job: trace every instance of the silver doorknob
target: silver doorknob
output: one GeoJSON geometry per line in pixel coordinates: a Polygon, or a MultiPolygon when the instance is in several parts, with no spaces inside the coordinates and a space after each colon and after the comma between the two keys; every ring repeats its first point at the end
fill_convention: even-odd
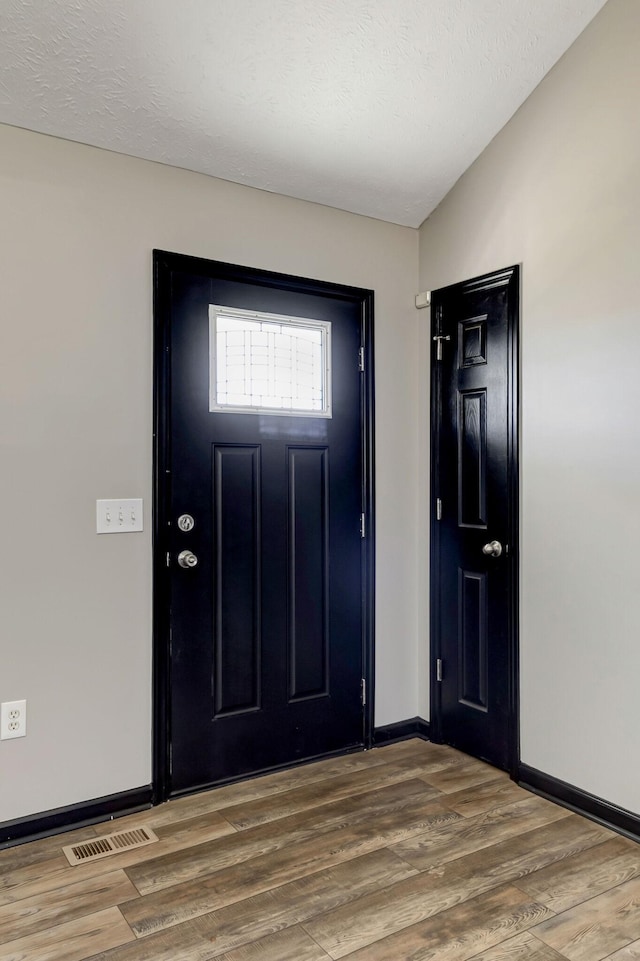
{"type": "Polygon", "coordinates": [[[495,557],[499,557],[502,553],[503,548],[500,542],[496,540],[494,540],[484,545],[482,549],[483,554],[495,557]]]}
{"type": "Polygon", "coordinates": [[[198,559],[196,555],[189,550],[183,550],[178,555],[178,563],[181,567],[186,569],[193,568],[198,564],[198,559]]]}

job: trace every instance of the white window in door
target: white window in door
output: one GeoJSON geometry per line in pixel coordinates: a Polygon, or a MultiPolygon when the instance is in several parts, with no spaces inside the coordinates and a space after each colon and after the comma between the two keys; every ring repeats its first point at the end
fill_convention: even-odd
{"type": "Polygon", "coordinates": [[[210,411],[221,411],[323,417],[331,417],[331,322],[241,310],[218,305],[210,305],[210,411]]]}

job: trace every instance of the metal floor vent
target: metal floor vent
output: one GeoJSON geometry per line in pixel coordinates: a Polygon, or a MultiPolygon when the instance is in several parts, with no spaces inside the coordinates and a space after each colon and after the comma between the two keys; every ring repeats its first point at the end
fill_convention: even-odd
{"type": "Polygon", "coordinates": [[[69,862],[73,866],[108,857],[126,850],[144,846],[158,841],[157,835],[147,826],[145,825],[133,830],[118,832],[95,838],[80,844],[67,846],[62,849],[69,862]]]}

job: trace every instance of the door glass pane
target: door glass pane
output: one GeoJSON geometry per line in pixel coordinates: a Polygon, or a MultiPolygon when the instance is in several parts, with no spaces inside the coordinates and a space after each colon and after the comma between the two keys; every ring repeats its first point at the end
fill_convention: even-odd
{"type": "Polygon", "coordinates": [[[210,411],[219,410],[327,417],[331,416],[330,391],[330,322],[302,319],[210,305],[210,411]]]}

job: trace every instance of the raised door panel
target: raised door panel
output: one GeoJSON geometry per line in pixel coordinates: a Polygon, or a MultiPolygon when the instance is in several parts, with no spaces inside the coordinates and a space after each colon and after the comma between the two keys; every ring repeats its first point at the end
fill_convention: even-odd
{"type": "Polygon", "coordinates": [[[489,675],[487,657],[488,653],[487,634],[488,615],[487,600],[487,574],[459,570],[458,611],[458,701],[468,707],[484,712],[488,710],[488,679],[489,675]]]}
{"type": "Polygon", "coordinates": [[[214,528],[213,537],[215,562],[214,593],[215,600],[213,669],[214,717],[258,710],[260,706],[261,538],[260,509],[260,448],[256,446],[227,446],[215,445],[213,449],[214,471],[214,528]]]}
{"type": "Polygon", "coordinates": [[[289,699],[294,700],[328,695],[328,658],[329,654],[328,631],[328,471],[329,453],[327,448],[297,448],[288,449],[289,483],[289,544],[288,555],[289,607],[288,622],[289,644],[289,699]]]}
{"type": "Polygon", "coordinates": [[[460,527],[471,528],[487,528],[487,393],[485,388],[479,389],[458,391],[458,522],[460,527]]]}

